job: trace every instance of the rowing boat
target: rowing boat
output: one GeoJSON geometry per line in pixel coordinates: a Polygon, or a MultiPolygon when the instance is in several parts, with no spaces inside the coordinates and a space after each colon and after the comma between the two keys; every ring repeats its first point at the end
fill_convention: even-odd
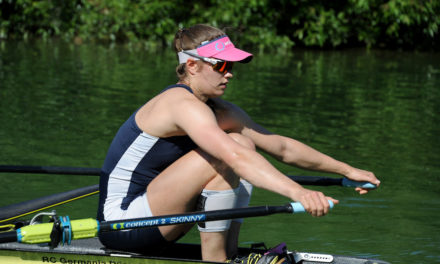
{"type": "MultiPolygon", "coordinates": [[[[38,216],[34,217],[30,224],[13,230],[0,233],[0,263],[58,263],[81,264],[127,264],[136,263],[159,264],[198,263],[206,263],[201,260],[200,254],[201,250],[199,245],[177,243],[161,251],[150,252],[146,255],[107,249],[102,245],[96,237],[99,232],[111,232],[123,230],[165,225],[179,224],[247,217],[252,217],[283,213],[300,213],[306,211],[300,203],[291,203],[286,205],[274,206],[263,206],[199,212],[113,221],[98,221],[90,218],[70,221],[69,217],[59,217],[52,214],[51,219],[55,222],[43,223],[32,223],[38,216]]],[[[289,260],[278,264],[308,263],[361,264],[386,264],[387,262],[377,260],[346,256],[335,256],[328,254],[322,254],[303,252],[283,252],[289,260]]],[[[246,256],[252,252],[262,254],[268,250],[261,247],[239,248],[239,255],[246,256]]],[[[267,263],[254,263],[258,264],[269,264],[267,263]]]]}
{"type": "MultiPolygon", "coordinates": [[[[195,244],[189,244],[177,243],[163,252],[158,252],[154,254],[145,255],[134,253],[118,251],[107,249],[101,244],[97,238],[89,238],[91,239],[76,240],[70,245],[61,246],[53,249],[46,245],[40,244],[28,244],[12,243],[0,244],[0,263],[5,264],[33,264],[42,263],[97,264],[163,264],[196,263],[200,264],[205,263],[209,263],[201,260],[200,251],[200,246],[195,244]]],[[[302,252],[289,252],[290,263],[317,264],[329,263],[332,264],[387,264],[388,262],[372,259],[356,257],[302,252]]],[[[261,247],[239,248],[239,255],[247,255],[252,252],[263,254],[266,250],[261,247]]]]}

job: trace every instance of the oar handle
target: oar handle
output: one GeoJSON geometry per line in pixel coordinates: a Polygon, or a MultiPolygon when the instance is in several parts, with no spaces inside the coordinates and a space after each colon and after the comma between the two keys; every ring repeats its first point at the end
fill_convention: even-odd
{"type": "MultiPolygon", "coordinates": [[[[306,211],[303,205],[299,202],[294,202],[289,204],[291,205],[291,206],[293,210],[293,213],[301,213],[306,212],[306,211]]],[[[331,210],[334,206],[334,203],[330,200],[328,200],[331,210]]]]}
{"type": "Polygon", "coordinates": [[[347,178],[343,178],[342,181],[342,186],[349,187],[360,187],[366,189],[376,189],[377,187],[377,186],[369,182],[361,182],[350,180],[347,178]]]}
{"type": "Polygon", "coordinates": [[[359,187],[367,189],[373,189],[377,188],[377,186],[371,183],[367,182],[361,182],[350,180],[347,178],[333,178],[317,176],[303,176],[287,175],[289,178],[296,182],[300,184],[306,185],[325,186],[332,186],[337,185],[335,186],[352,187],[359,187]]]}

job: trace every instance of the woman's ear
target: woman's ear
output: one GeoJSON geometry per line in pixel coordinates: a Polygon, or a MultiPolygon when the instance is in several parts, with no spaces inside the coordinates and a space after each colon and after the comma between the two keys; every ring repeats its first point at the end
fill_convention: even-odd
{"type": "Polygon", "coordinates": [[[192,58],[189,58],[186,63],[186,69],[189,74],[193,75],[198,71],[200,66],[199,65],[196,60],[190,59],[192,58]]]}

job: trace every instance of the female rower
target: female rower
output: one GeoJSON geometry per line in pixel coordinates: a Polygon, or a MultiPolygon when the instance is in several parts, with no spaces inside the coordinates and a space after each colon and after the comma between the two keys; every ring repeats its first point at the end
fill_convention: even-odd
{"type": "MultiPolygon", "coordinates": [[[[206,25],[197,25],[180,30],[175,34],[174,47],[178,56],[179,64],[176,70],[179,79],[178,83],[169,86],[138,109],[120,128],[111,144],[103,166],[100,181],[100,198],[98,218],[105,221],[184,213],[199,210],[214,210],[248,206],[252,186],[266,189],[302,203],[309,214],[318,217],[327,214],[329,209],[328,198],[335,203],[339,202],[319,192],[306,189],[291,180],[271,165],[255,148],[261,149],[285,163],[309,169],[340,174],[354,181],[366,181],[379,185],[379,181],[373,173],[355,168],[321,153],[293,139],[274,134],[256,123],[239,107],[220,98],[224,94],[230,80],[233,76],[231,70],[234,62],[248,63],[252,58],[252,54],[236,48],[222,30],[206,25]]],[[[193,225],[175,225],[100,234],[101,242],[107,247],[121,250],[147,252],[165,247],[185,234],[193,225]]],[[[203,260],[224,261],[233,255],[237,246],[240,220],[207,222],[199,225],[203,260]]],[[[366,189],[357,188],[361,194],[366,193],[366,189]]]]}

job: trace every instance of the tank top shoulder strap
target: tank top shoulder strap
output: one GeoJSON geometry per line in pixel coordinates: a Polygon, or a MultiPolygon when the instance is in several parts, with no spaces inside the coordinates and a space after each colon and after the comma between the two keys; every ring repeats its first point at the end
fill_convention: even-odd
{"type": "MultiPolygon", "coordinates": [[[[190,92],[191,93],[193,93],[192,89],[188,86],[184,84],[173,84],[168,86],[159,93],[162,93],[170,89],[178,87],[183,88],[190,92]]],[[[208,99],[206,103],[212,110],[215,114],[215,104],[213,100],[212,99],[208,99]]]]}
{"type": "Polygon", "coordinates": [[[170,89],[178,87],[183,88],[190,92],[191,93],[193,93],[192,89],[188,86],[183,84],[172,84],[174,85],[170,85],[166,87],[166,88],[161,91],[161,93],[166,91],[170,89]]]}

